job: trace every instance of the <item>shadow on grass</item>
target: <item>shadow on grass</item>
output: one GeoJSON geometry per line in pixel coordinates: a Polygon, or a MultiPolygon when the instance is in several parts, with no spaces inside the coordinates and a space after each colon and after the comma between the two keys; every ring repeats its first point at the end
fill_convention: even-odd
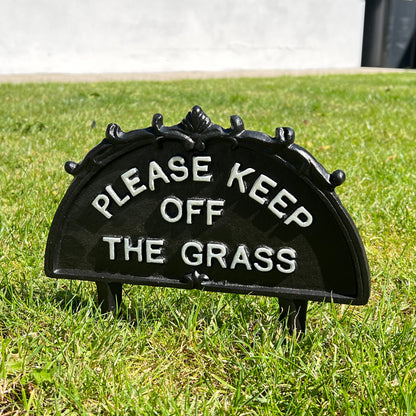
{"type": "Polygon", "coordinates": [[[51,300],[56,307],[74,313],[89,309],[93,316],[99,320],[106,317],[113,317],[120,323],[133,328],[156,328],[160,327],[171,328],[167,331],[192,332],[197,331],[221,334],[241,334],[238,336],[252,340],[247,344],[248,348],[270,336],[277,342],[288,335],[286,324],[280,317],[280,311],[278,299],[244,295],[179,290],[175,289],[123,285],[123,294],[122,303],[117,311],[102,314],[97,299],[97,293],[75,293],[80,289],[73,291],[66,289],[57,291],[51,300]]]}
{"type": "Polygon", "coordinates": [[[56,292],[52,299],[53,303],[58,307],[64,310],[70,310],[74,313],[78,312],[84,308],[90,307],[91,303],[87,300],[84,300],[80,295],[74,294],[68,290],[60,290],[56,292]]]}
{"type": "Polygon", "coordinates": [[[221,331],[233,328],[240,328],[245,332],[253,334],[262,328],[268,328],[280,332],[285,325],[280,319],[280,310],[277,298],[267,298],[247,295],[243,295],[181,290],[166,288],[139,288],[123,286],[123,302],[120,309],[119,318],[135,325],[142,323],[149,326],[161,324],[183,329],[203,330],[209,327],[215,327],[217,331],[221,331]]]}

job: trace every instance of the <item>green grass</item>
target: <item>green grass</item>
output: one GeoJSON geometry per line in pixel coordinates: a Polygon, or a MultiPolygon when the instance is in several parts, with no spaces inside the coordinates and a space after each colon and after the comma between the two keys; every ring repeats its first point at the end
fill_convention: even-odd
{"type": "Polygon", "coordinates": [[[73,415],[328,415],[416,415],[416,278],[415,274],[416,198],[416,73],[406,73],[218,80],[159,82],[0,85],[0,414],[73,415]],[[65,160],[80,161],[90,148],[102,141],[107,123],[116,122],[126,131],[149,126],[154,112],[163,113],[165,125],[177,124],[194,104],[199,104],[215,123],[228,127],[230,114],[240,114],[247,128],[273,134],[277,126],[292,126],[296,132],[296,142],[311,152],[328,170],[343,169],[347,174],[347,182],[336,190],[358,227],[367,251],[372,278],[372,292],[369,304],[363,307],[310,303],[306,336],[298,343],[278,324],[278,299],[173,290],[124,285],[123,319],[101,316],[97,308],[94,283],[48,279],[43,272],[44,249],[52,217],[72,178],[62,170],[65,160]]]}

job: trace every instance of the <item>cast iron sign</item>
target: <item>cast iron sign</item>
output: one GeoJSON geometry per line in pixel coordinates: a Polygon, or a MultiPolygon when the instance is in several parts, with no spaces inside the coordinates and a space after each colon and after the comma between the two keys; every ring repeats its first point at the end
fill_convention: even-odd
{"type": "Polygon", "coordinates": [[[361,305],[367,302],[370,290],[368,265],[362,242],[353,222],[333,189],[345,181],[345,174],[339,170],[330,174],[304,149],[294,143],[294,131],[289,128],[277,128],[275,138],[260,132],[246,130],[240,116],[231,116],[231,128],[226,129],[213,123],[200,107],[195,106],[181,123],[174,126],[164,126],[162,115],[155,114],[151,127],[125,132],[115,123],[108,126],[105,139],[88,153],[81,163],[67,162],[65,169],[75,177],[57,211],[51,227],[46,249],[45,270],[49,277],[92,280],[96,282],[104,311],[110,309],[121,299],[121,285],[125,283],[278,297],[284,313],[297,312],[297,320],[291,322],[291,327],[304,330],[307,300],[324,301],[361,305]]]}

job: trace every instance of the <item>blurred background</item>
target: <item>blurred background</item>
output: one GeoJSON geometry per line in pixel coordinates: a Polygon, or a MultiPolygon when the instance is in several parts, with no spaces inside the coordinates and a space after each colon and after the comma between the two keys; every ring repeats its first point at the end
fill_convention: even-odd
{"type": "Polygon", "coordinates": [[[356,68],[363,66],[398,68],[415,68],[416,36],[416,0],[204,0],[71,0],[63,1],[41,0],[0,0],[0,74],[49,73],[144,73],[186,71],[281,70],[356,68]]]}

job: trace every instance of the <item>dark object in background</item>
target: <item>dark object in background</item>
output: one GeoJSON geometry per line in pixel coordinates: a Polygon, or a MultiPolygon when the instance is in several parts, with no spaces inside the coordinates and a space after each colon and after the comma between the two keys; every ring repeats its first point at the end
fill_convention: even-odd
{"type": "Polygon", "coordinates": [[[229,130],[213,123],[200,107],[194,106],[181,123],[170,127],[164,125],[162,114],[155,114],[151,127],[124,132],[115,123],[108,126],[105,139],[88,153],[81,163],[67,162],[64,169],[75,177],[56,212],[49,234],[45,256],[45,272],[49,277],[89,280],[97,282],[99,304],[103,312],[115,310],[122,302],[122,287],[124,283],[278,297],[282,316],[292,331],[305,332],[307,304],[310,300],[362,305],[368,302],[370,291],[369,270],[365,251],[357,229],[335,192],[335,188],[345,181],[345,173],[337,170],[330,174],[309,152],[294,143],[294,131],[290,128],[277,128],[275,138],[261,132],[246,130],[241,117],[231,116],[229,130]]]}
{"type": "Polygon", "coordinates": [[[362,66],[373,67],[400,68],[416,68],[416,0],[367,0],[365,8],[364,35],[363,39],[362,60],[362,66]]]}

